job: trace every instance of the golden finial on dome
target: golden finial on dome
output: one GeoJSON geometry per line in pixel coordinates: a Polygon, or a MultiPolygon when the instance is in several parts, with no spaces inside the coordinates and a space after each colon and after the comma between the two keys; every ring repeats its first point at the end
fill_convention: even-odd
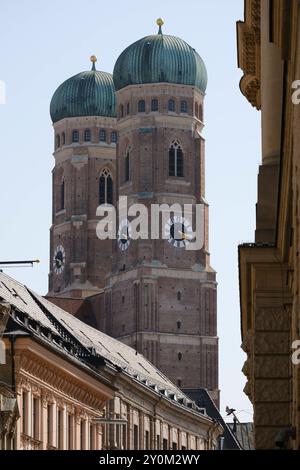
{"type": "Polygon", "coordinates": [[[158,18],[156,21],[156,23],[159,27],[159,29],[158,34],[162,34],[162,27],[164,24],[164,22],[162,18],[158,18]]]}
{"type": "Polygon", "coordinates": [[[92,66],[92,70],[96,70],[96,68],[95,64],[97,61],[97,57],[95,55],[91,55],[90,60],[93,64],[92,66]]]}

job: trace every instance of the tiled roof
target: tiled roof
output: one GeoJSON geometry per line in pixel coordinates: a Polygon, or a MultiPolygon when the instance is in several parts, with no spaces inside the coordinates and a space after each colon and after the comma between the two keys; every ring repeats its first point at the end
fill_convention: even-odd
{"type": "Polygon", "coordinates": [[[28,325],[28,319],[38,323],[39,329],[33,326],[29,328],[31,334],[40,338],[49,344],[49,335],[41,334],[41,329],[48,331],[52,337],[52,346],[63,351],[67,357],[86,364],[93,364],[93,359],[100,358],[105,360],[111,365],[118,368],[138,382],[151,389],[151,391],[162,395],[167,399],[175,401],[180,405],[190,408],[202,414],[193,401],[189,398],[143,356],[130,347],[119,341],[110,337],[102,332],[91,327],[50,302],[43,297],[31,291],[24,286],[0,271],[0,298],[11,304],[17,311],[14,317],[15,321],[21,323],[23,327],[28,325]],[[27,322],[20,318],[21,313],[27,314],[27,322]]]}

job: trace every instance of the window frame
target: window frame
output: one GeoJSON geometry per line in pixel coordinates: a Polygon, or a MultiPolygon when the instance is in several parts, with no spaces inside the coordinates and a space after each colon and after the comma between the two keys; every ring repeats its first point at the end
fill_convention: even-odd
{"type": "Polygon", "coordinates": [[[106,130],[104,129],[100,129],[99,132],[99,142],[106,142],[106,130]]]}
{"type": "Polygon", "coordinates": [[[75,129],[75,130],[72,131],[72,143],[79,143],[80,138],[79,133],[79,131],[75,129]],[[75,137],[76,135],[76,139],[75,137]]]}
{"type": "Polygon", "coordinates": [[[138,113],[145,113],[146,111],[146,101],[142,99],[143,100],[139,100],[138,103],[138,113]]]}
{"type": "Polygon", "coordinates": [[[159,103],[157,98],[152,98],[151,103],[151,112],[157,112],[159,109],[159,103]],[[152,105],[155,103],[155,106],[152,105]]]}
{"type": "Polygon", "coordinates": [[[84,134],[84,142],[90,142],[92,137],[91,132],[91,130],[89,129],[85,129],[84,134]]]}
{"type": "Polygon", "coordinates": [[[100,174],[99,179],[99,205],[105,204],[109,204],[112,205],[114,200],[113,193],[113,178],[111,172],[108,168],[103,168],[100,174]],[[105,195],[104,196],[104,200],[101,200],[101,194],[105,195]],[[109,188],[109,180],[111,183],[111,188],[109,188]],[[104,184],[104,188],[101,188],[101,184],[104,184]],[[110,196],[109,198],[109,194],[110,192],[110,196]]]}
{"type": "Polygon", "coordinates": [[[176,104],[174,99],[172,98],[171,97],[168,101],[168,112],[174,112],[175,114],[176,110],[176,104]]]}
{"type": "Polygon", "coordinates": [[[179,141],[177,140],[173,140],[169,148],[168,154],[169,158],[169,177],[184,178],[184,155],[182,147],[179,141]]]}

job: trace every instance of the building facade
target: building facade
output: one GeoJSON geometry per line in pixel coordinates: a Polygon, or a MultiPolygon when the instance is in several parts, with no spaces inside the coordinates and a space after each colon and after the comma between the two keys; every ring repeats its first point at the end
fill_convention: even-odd
{"type": "Polygon", "coordinates": [[[200,408],[146,359],[131,348],[82,322],[4,274],[0,272],[0,301],[10,305],[10,314],[4,335],[6,359],[0,365],[0,380],[6,377],[11,394],[17,402],[20,415],[10,448],[21,450],[44,450],[158,449],[170,449],[213,450],[219,448],[219,438],[223,431],[219,423],[208,416],[205,408],[200,408]]]}
{"type": "Polygon", "coordinates": [[[218,377],[218,354],[216,288],[216,274],[210,265],[208,227],[208,205],[205,199],[205,143],[201,134],[204,124],[204,101],[207,82],[207,74],[204,62],[195,50],[180,38],[162,34],[162,20],[158,20],[158,34],[145,37],[126,48],[117,60],[112,77],[96,70],[94,57],[92,70],[73,77],[62,84],[52,97],[51,112],[55,133],[55,166],[53,174],[53,225],[51,229],[51,255],[49,299],[90,324],[133,347],[145,356],[182,389],[208,388],[217,404],[219,400],[218,377]],[[191,205],[190,213],[175,220],[173,211],[161,215],[160,228],[166,239],[150,237],[151,217],[149,217],[148,234],[135,241],[130,237],[132,220],[128,217],[118,217],[116,240],[98,240],[96,232],[97,219],[96,211],[99,204],[106,203],[118,207],[119,197],[128,197],[128,205],[141,204],[151,212],[152,205],[191,205]],[[194,221],[195,204],[201,204],[204,209],[202,228],[204,241],[201,250],[185,250],[194,221]]]}
{"type": "Polygon", "coordinates": [[[300,107],[293,98],[295,90],[294,81],[300,78],[300,1],[266,0],[245,0],[245,20],[237,23],[239,67],[245,72],[241,82],[241,91],[252,105],[261,110],[262,122],[262,162],[259,169],[257,210],[255,242],[239,247],[241,313],[243,348],[248,357],[243,370],[248,380],[245,391],[254,405],[255,449],[287,448],[300,450],[299,403],[299,366],[292,358],[294,341],[299,340],[299,163],[300,148],[299,143],[300,107]]]}

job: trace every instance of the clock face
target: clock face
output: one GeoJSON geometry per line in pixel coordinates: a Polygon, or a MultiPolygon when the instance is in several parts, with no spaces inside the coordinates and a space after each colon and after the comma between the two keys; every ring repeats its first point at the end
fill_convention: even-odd
{"type": "Polygon", "coordinates": [[[129,221],[125,219],[121,221],[118,232],[118,237],[117,237],[119,249],[124,252],[129,246],[131,242],[131,229],[129,221]]]}
{"type": "Polygon", "coordinates": [[[59,274],[63,272],[65,265],[65,251],[62,245],[58,245],[56,249],[54,254],[53,261],[53,269],[56,274],[59,274]]]}
{"type": "Polygon", "coordinates": [[[168,220],[165,226],[165,236],[171,245],[177,248],[183,248],[187,246],[191,241],[193,236],[193,232],[192,227],[190,223],[187,219],[180,216],[174,216],[168,220]]]}

